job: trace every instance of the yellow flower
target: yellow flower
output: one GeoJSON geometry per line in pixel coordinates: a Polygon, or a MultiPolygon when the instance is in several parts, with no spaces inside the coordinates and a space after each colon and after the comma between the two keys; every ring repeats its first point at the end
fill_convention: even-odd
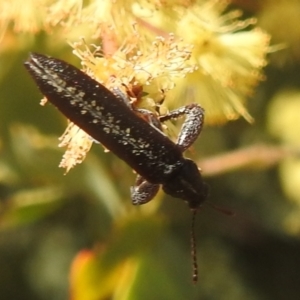
{"type": "MultiPolygon", "coordinates": [[[[132,40],[128,47],[122,47],[116,51],[113,55],[106,57],[100,47],[95,47],[94,51],[90,50],[83,40],[72,44],[74,50],[74,54],[80,58],[85,72],[92,77],[111,90],[115,87],[119,88],[122,92],[130,96],[134,106],[142,107],[153,111],[154,113],[157,106],[165,96],[166,92],[174,87],[174,78],[184,76],[189,73],[194,71],[194,67],[187,63],[191,54],[191,47],[175,40],[171,34],[168,40],[160,37],[150,44],[148,49],[140,49],[137,41],[132,40]]],[[[68,171],[78,163],[81,163],[92,144],[92,139],[75,125],[72,122],[62,137],[60,146],[67,146],[68,148],[60,165],[61,167],[65,167],[68,171]]]]}
{"type": "MultiPolygon", "coordinates": [[[[267,64],[266,57],[269,50],[269,43],[270,37],[260,29],[256,28],[246,31],[246,27],[255,24],[256,19],[239,20],[241,12],[236,10],[224,14],[229,1],[221,0],[213,0],[207,1],[201,0],[187,7],[176,5],[152,13],[152,17],[144,17],[143,20],[167,32],[172,32],[184,42],[193,45],[193,49],[190,63],[195,66],[197,70],[182,80],[176,82],[178,88],[171,92],[171,99],[190,102],[195,101],[199,102],[206,109],[206,121],[211,122],[221,122],[227,119],[235,119],[241,115],[251,123],[252,118],[247,111],[244,104],[259,81],[263,79],[262,68],[267,64]]],[[[177,101],[173,108],[178,106],[179,101],[177,101]]]]}
{"type": "MultiPolygon", "coordinates": [[[[255,23],[254,19],[239,21],[240,11],[224,12],[228,4],[227,0],[171,1],[154,0],[130,1],[92,0],[87,3],[79,0],[52,1],[46,0],[20,2],[15,0],[0,3],[0,23],[4,29],[12,21],[16,31],[27,31],[54,30],[64,32],[60,37],[73,42],[75,37],[83,35],[86,40],[93,37],[101,40],[101,48],[96,45],[90,50],[83,42],[71,43],[77,56],[81,59],[84,71],[110,89],[117,87],[129,95],[134,105],[158,112],[163,99],[167,108],[174,108],[189,102],[198,101],[205,109],[207,122],[220,122],[242,116],[249,121],[253,121],[245,106],[246,98],[250,96],[254,87],[263,77],[261,70],[266,64],[266,55],[269,49],[269,36],[257,28],[246,31],[245,28],[255,23]]],[[[69,141],[68,153],[61,164],[68,169],[83,159],[85,150],[90,148],[91,138],[72,128],[64,137],[63,141],[69,141]],[[82,148],[73,152],[71,135],[76,132],[74,143],[77,150],[79,139],[83,144],[82,148]],[[70,166],[66,162],[70,153],[78,153],[71,161],[70,166]]]]}
{"type": "Polygon", "coordinates": [[[13,0],[3,0],[0,4],[0,23],[3,36],[10,22],[13,22],[13,28],[15,32],[28,32],[35,33],[42,30],[48,30],[52,27],[58,24],[62,25],[65,27],[71,27],[78,18],[82,5],[82,1],[74,0],[55,1],[47,0],[29,0],[25,1],[13,0]]]}
{"type": "Polygon", "coordinates": [[[59,167],[62,167],[66,169],[66,173],[77,164],[80,164],[84,159],[86,155],[92,146],[93,142],[92,138],[87,135],[84,131],[71,122],[70,122],[67,128],[64,133],[60,138],[60,142],[59,147],[67,147],[66,151],[61,162],[60,161],[59,167]]]}

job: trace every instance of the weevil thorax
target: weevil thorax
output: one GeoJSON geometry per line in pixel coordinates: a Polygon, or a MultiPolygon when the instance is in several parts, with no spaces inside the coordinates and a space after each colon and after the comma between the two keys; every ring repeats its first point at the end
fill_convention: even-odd
{"type": "Polygon", "coordinates": [[[168,181],[163,184],[163,191],[173,197],[182,199],[187,202],[187,203],[191,209],[196,209],[201,206],[206,199],[208,194],[208,188],[207,184],[203,180],[201,174],[196,164],[192,160],[188,159],[184,159],[184,162],[181,168],[168,181]]]}

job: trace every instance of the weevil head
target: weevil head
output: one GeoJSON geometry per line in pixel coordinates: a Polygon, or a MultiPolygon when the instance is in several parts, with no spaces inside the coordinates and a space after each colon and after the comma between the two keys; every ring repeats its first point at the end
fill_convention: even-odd
{"type": "Polygon", "coordinates": [[[201,206],[206,199],[208,194],[208,185],[204,182],[200,172],[197,166],[193,161],[189,159],[185,159],[183,165],[179,171],[166,182],[163,185],[163,191],[173,197],[182,199],[187,202],[191,209],[196,209],[201,206]]]}

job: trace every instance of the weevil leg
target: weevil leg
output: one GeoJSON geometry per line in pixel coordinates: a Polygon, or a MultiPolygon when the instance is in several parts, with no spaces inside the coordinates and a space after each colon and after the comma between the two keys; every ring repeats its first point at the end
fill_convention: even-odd
{"type": "MultiPolygon", "coordinates": [[[[131,197],[133,205],[141,205],[146,203],[150,201],[154,198],[158,191],[160,186],[159,184],[153,184],[149,182],[145,179],[139,175],[138,175],[136,179],[135,185],[131,187],[130,192],[131,190],[131,197]]],[[[148,123],[162,134],[163,134],[161,124],[158,118],[155,114],[148,110],[144,109],[134,109],[135,113],[137,114],[148,123]]]]}
{"type": "Polygon", "coordinates": [[[160,121],[156,114],[155,114],[149,110],[145,109],[135,108],[133,107],[128,96],[119,88],[116,87],[112,89],[112,91],[116,97],[120,99],[131,109],[139,116],[147,122],[152,126],[157,129],[159,129],[161,133],[163,133],[160,121]]]}
{"type": "Polygon", "coordinates": [[[120,88],[116,87],[115,86],[112,90],[112,92],[116,97],[120,99],[131,109],[133,109],[132,105],[130,101],[130,99],[120,88]]]}
{"type": "Polygon", "coordinates": [[[130,188],[131,193],[131,197],[133,205],[141,205],[146,203],[150,201],[154,198],[157,193],[159,189],[160,184],[154,184],[150,183],[143,178],[139,174],[136,179],[135,185],[130,188]]]}
{"type": "MultiPolygon", "coordinates": [[[[147,110],[139,109],[135,111],[151,125],[159,130],[163,134],[162,130],[161,123],[162,122],[172,119],[176,119],[180,117],[185,115],[186,117],[177,140],[177,144],[180,148],[183,153],[186,150],[192,145],[199,135],[202,129],[204,121],[204,109],[197,104],[191,104],[172,111],[166,115],[157,118],[154,114],[147,110]]],[[[133,205],[141,205],[146,203],[150,201],[154,198],[157,193],[159,189],[159,184],[152,184],[147,181],[142,177],[138,175],[136,181],[135,186],[131,187],[131,196],[133,205]]]]}
{"type": "Polygon", "coordinates": [[[202,129],[204,122],[204,109],[200,105],[196,104],[191,104],[184,106],[172,111],[167,114],[163,116],[159,117],[160,121],[163,122],[172,119],[176,119],[186,114],[186,118],[182,126],[177,140],[177,144],[183,152],[189,148],[195,141],[198,137],[202,129]]]}
{"type": "MultiPolygon", "coordinates": [[[[141,205],[146,203],[150,201],[154,198],[158,191],[160,186],[159,184],[153,184],[149,182],[139,175],[138,175],[136,179],[135,185],[130,188],[131,193],[131,197],[133,205],[141,205]]],[[[149,110],[143,109],[134,108],[131,103],[129,98],[122,90],[118,88],[114,88],[113,91],[114,95],[120,99],[139,116],[152,126],[158,130],[163,134],[161,125],[160,121],[156,115],[149,110]]]]}
{"type": "Polygon", "coordinates": [[[159,117],[154,113],[146,109],[139,109],[139,108],[134,110],[136,113],[138,115],[153,127],[158,130],[161,134],[164,134],[163,131],[161,123],[159,117]]]}
{"type": "MultiPolygon", "coordinates": [[[[135,205],[139,205],[144,204],[150,201],[154,198],[157,193],[159,189],[159,184],[154,184],[149,182],[144,178],[142,176],[138,175],[136,179],[135,185],[130,188],[132,204],[135,205]]],[[[161,124],[159,120],[155,114],[148,110],[144,109],[136,109],[135,111],[139,116],[156,129],[162,134],[164,134],[162,130],[161,124]]]]}
{"type": "MultiPolygon", "coordinates": [[[[153,184],[149,182],[145,179],[139,175],[138,175],[136,179],[135,185],[131,187],[131,197],[133,205],[141,205],[146,203],[150,201],[154,198],[158,191],[160,186],[159,184],[153,184]]],[[[163,134],[161,123],[156,114],[155,114],[148,110],[144,109],[135,109],[135,112],[148,123],[162,134],[163,134]]]]}

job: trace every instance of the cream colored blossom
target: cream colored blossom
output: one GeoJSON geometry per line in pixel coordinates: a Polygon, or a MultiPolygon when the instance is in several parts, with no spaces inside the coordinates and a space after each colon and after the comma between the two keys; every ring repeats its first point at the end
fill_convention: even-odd
{"type": "Polygon", "coordinates": [[[178,40],[175,40],[172,34],[168,38],[156,37],[154,41],[146,47],[140,47],[144,44],[140,41],[143,37],[139,37],[116,50],[114,54],[107,57],[100,47],[95,47],[95,51],[91,51],[85,44],[84,40],[72,44],[74,50],[74,54],[80,58],[85,72],[99,81],[109,88],[115,85],[116,81],[119,85],[123,84],[127,86],[132,85],[139,85],[146,88],[146,89],[154,85],[156,90],[171,90],[174,86],[174,78],[183,77],[187,74],[195,71],[195,66],[191,65],[189,61],[192,51],[192,46],[189,44],[185,44],[178,40]]]}
{"type": "Polygon", "coordinates": [[[74,124],[70,122],[67,128],[62,137],[60,137],[60,142],[59,147],[68,147],[59,166],[65,168],[67,172],[77,164],[80,164],[84,159],[87,153],[90,149],[92,145],[93,141],[91,137],[90,137],[82,130],[74,124]]]}
{"type": "MultiPolygon", "coordinates": [[[[90,48],[85,44],[84,40],[72,44],[75,53],[81,60],[84,71],[90,76],[94,78],[105,86],[110,89],[116,87],[125,93],[132,95],[132,100],[135,106],[151,109],[155,113],[156,103],[161,101],[167,91],[174,87],[174,78],[183,76],[194,71],[194,67],[185,62],[189,60],[191,53],[191,47],[175,40],[171,34],[168,39],[160,37],[154,40],[148,49],[139,49],[137,44],[131,43],[130,46],[120,48],[111,56],[105,57],[100,47],[95,46],[90,48]],[[147,95],[143,97],[135,94],[136,89],[141,91],[147,95]]],[[[60,146],[68,146],[67,151],[60,166],[66,168],[68,172],[74,165],[81,162],[90,148],[92,143],[91,138],[75,125],[71,123],[61,139],[62,139],[60,146]]]]}
{"type": "Polygon", "coordinates": [[[14,0],[2,0],[0,3],[0,22],[2,34],[3,35],[9,24],[13,23],[13,29],[17,32],[28,32],[35,33],[42,30],[48,30],[52,27],[58,24],[66,27],[74,25],[74,21],[80,12],[82,7],[82,1],[76,0],[52,1],[54,0],[28,0],[24,1],[14,0]]]}
{"type": "MultiPolygon", "coordinates": [[[[163,99],[167,108],[174,108],[184,104],[197,101],[203,106],[206,112],[206,122],[220,122],[242,116],[249,121],[253,120],[245,107],[246,100],[251,94],[256,84],[263,79],[262,69],[266,64],[266,55],[269,49],[269,36],[259,29],[245,30],[249,25],[253,26],[255,19],[240,20],[241,13],[237,10],[225,13],[229,0],[201,0],[197,1],[179,0],[172,1],[154,0],[129,1],[121,0],[93,0],[86,2],[78,0],[43,0],[20,2],[15,0],[5,1],[0,2],[0,25],[5,29],[11,22],[15,31],[28,32],[37,32],[43,30],[61,32],[60,37],[71,42],[75,53],[81,60],[84,71],[110,89],[117,87],[129,95],[134,105],[156,111],[163,99]],[[97,39],[95,47],[88,47],[81,41],[74,43],[82,34],[88,41],[93,37],[97,39]]],[[[83,149],[89,149],[91,142],[80,130],[74,128],[65,135],[63,144],[69,145],[68,152],[62,164],[68,169],[84,158],[83,149]],[[73,141],[77,150],[80,140],[84,143],[80,151],[73,150],[72,132],[77,132],[73,141]],[[66,162],[71,153],[80,153],[71,159],[70,166],[66,162]]],[[[166,108],[160,108],[162,112],[166,108]]]]}
{"type": "MultiPolygon", "coordinates": [[[[255,24],[255,19],[238,20],[242,13],[236,10],[224,14],[229,1],[221,0],[214,0],[206,1],[202,0],[188,6],[175,5],[171,8],[148,12],[152,17],[147,16],[142,19],[167,32],[173,32],[185,42],[194,46],[190,62],[198,69],[184,80],[176,81],[177,89],[172,91],[169,99],[177,100],[173,107],[177,107],[179,102],[186,101],[197,101],[206,109],[206,121],[211,122],[221,122],[227,119],[234,119],[242,115],[248,122],[253,120],[244,105],[247,99],[252,93],[254,88],[263,78],[262,69],[267,63],[266,56],[269,50],[269,43],[270,37],[260,29],[244,30],[250,25],[255,24]]],[[[141,10],[136,10],[136,13],[142,15],[141,10]]]]}

